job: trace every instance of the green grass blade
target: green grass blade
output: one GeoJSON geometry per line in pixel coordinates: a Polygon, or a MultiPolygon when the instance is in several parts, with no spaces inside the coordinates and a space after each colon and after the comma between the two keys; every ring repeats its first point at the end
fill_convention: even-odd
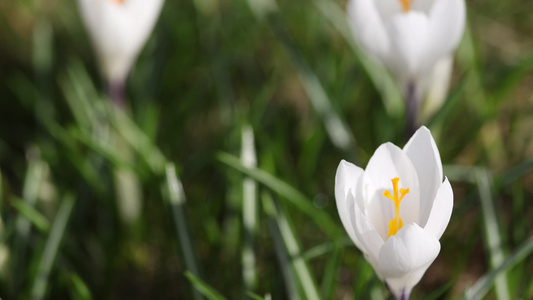
{"type": "Polygon", "coordinates": [[[527,57],[523,58],[520,62],[516,63],[516,65],[507,75],[503,76],[504,80],[498,84],[498,88],[491,96],[492,100],[498,102],[502,102],[508,99],[511,94],[516,91],[517,86],[522,82],[529,76],[530,76],[533,70],[533,55],[530,53],[527,57]]]}
{"type": "Polygon", "coordinates": [[[199,292],[208,299],[211,300],[224,300],[226,299],[206,283],[192,273],[186,270],[185,275],[189,280],[198,292],[199,292]]]}
{"type": "Polygon", "coordinates": [[[126,168],[126,167],[133,168],[133,164],[127,160],[119,150],[110,143],[100,141],[95,139],[89,134],[81,130],[72,129],[65,133],[68,134],[68,137],[83,143],[97,153],[105,158],[116,166],[126,168]]]}
{"type": "Polygon", "coordinates": [[[65,98],[79,127],[88,132],[93,131],[95,124],[99,123],[96,103],[101,100],[99,95],[93,83],[83,65],[78,61],[74,60],[69,63],[66,76],[60,79],[59,83],[65,96],[65,98]]]}
{"type": "MultiPolygon", "coordinates": [[[[242,274],[246,290],[255,291],[257,282],[255,266],[256,262],[254,247],[258,224],[257,215],[257,186],[256,181],[248,177],[243,179],[243,197],[242,214],[244,233],[241,261],[242,263],[242,274]]],[[[245,126],[242,131],[241,161],[244,166],[251,168],[256,167],[257,161],[254,143],[254,136],[253,129],[249,126],[245,126]]]]}
{"type": "Polygon", "coordinates": [[[230,154],[221,152],[217,155],[217,159],[221,162],[249,176],[277,193],[301,211],[306,214],[315,222],[327,233],[332,237],[340,235],[339,229],[337,225],[326,212],[318,209],[313,206],[312,201],[288,184],[268,173],[260,169],[256,168],[247,167],[242,164],[238,158],[230,154]]]}
{"type": "Polygon", "coordinates": [[[252,299],[257,300],[265,300],[265,297],[261,297],[261,296],[256,294],[252,292],[246,292],[246,295],[252,299]]]}
{"type": "Polygon", "coordinates": [[[92,298],[91,293],[86,283],[77,274],[73,273],[68,273],[67,275],[70,282],[71,283],[70,292],[72,299],[79,300],[91,300],[92,298]]]}
{"type": "Polygon", "coordinates": [[[85,155],[79,151],[78,146],[75,139],[73,139],[71,134],[57,123],[51,122],[46,124],[49,133],[63,145],[66,149],[65,159],[74,165],[82,176],[93,188],[100,193],[104,193],[106,189],[105,185],[102,181],[97,169],[91,161],[87,159],[85,155]]]}
{"type": "Polygon", "coordinates": [[[508,185],[523,177],[523,176],[532,171],[533,171],[533,161],[528,161],[521,163],[510,170],[506,172],[501,176],[502,180],[501,184],[504,186],[508,185]]]}
{"type": "Polygon", "coordinates": [[[339,273],[339,266],[343,249],[341,243],[341,239],[334,242],[333,252],[328,257],[325,268],[321,286],[321,294],[323,299],[333,299],[335,290],[337,285],[337,277],[339,273]]]}
{"type": "Polygon", "coordinates": [[[11,203],[14,208],[22,215],[28,219],[35,227],[43,233],[48,233],[50,229],[50,224],[46,218],[39,212],[35,208],[18,198],[14,198],[11,203]]]}
{"type": "Polygon", "coordinates": [[[524,242],[510,255],[496,268],[486,274],[477,281],[471,288],[466,291],[465,295],[465,299],[470,300],[478,300],[483,298],[488,292],[494,283],[500,276],[520,262],[533,253],[533,237],[531,237],[524,242]]]}
{"type": "Polygon", "coordinates": [[[478,180],[477,173],[483,170],[478,167],[465,166],[457,165],[443,165],[444,173],[450,181],[460,181],[467,182],[473,184],[477,184],[478,180]]]}
{"type": "Polygon", "coordinates": [[[529,217],[524,211],[525,207],[527,207],[527,203],[526,195],[523,182],[518,181],[513,184],[511,188],[512,196],[512,220],[510,225],[512,229],[513,228],[511,236],[512,240],[516,244],[526,239],[528,234],[528,221],[529,217]]]}
{"type": "MultiPolygon", "coordinates": [[[[79,63],[73,63],[68,72],[68,77],[60,82],[67,101],[80,128],[92,136],[95,130],[94,126],[106,126],[108,120],[132,147],[156,174],[163,174],[166,161],[162,153],[155,147],[150,139],[130,118],[123,110],[116,107],[108,101],[99,96],[85,70],[79,63]],[[105,121],[100,120],[100,118],[105,117],[105,121]]],[[[105,154],[112,155],[113,153],[103,147],[105,145],[99,145],[100,141],[89,142],[86,137],[83,141],[92,146],[98,145],[101,151],[105,154]]],[[[78,139],[85,136],[78,134],[78,139]]]]}
{"type": "Polygon", "coordinates": [[[59,249],[65,233],[66,228],[72,212],[75,202],[73,195],[66,195],[61,203],[54,221],[49,235],[37,270],[37,274],[33,283],[31,291],[31,299],[35,300],[44,299],[49,277],[52,267],[59,252],[59,249]]]}
{"type": "MultiPolygon", "coordinates": [[[[280,231],[274,218],[269,217],[268,221],[269,229],[272,239],[279,267],[283,277],[288,299],[298,300],[302,298],[300,294],[299,284],[291,264],[291,259],[288,254],[280,231]]],[[[261,196],[263,210],[267,216],[274,215],[276,214],[276,209],[271,194],[265,191],[262,191],[261,196]]]]}
{"type": "Polygon", "coordinates": [[[453,284],[453,282],[449,282],[444,285],[440,287],[423,298],[423,300],[434,300],[441,299],[444,294],[445,293],[452,288],[453,284]]]}
{"type": "MultiPolygon", "coordinates": [[[[171,207],[171,211],[179,243],[187,269],[190,270],[191,276],[193,273],[196,277],[200,276],[200,269],[193,242],[189,230],[187,222],[187,216],[185,210],[185,205],[186,199],[181,182],[177,176],[174,164],[170,163],[166,165],[166,181],[163,194],[166,198],[171,207]]],[[[194,295],[195,299],[202,299],[201,295],[194,289],[194,295]]]]}
{"type": "Polygon", "coordinates": [[[74,117],[79,126],[85,130],[87,130],[91,127],[92,111],[93,111],[89,104],[88,105],[89,101],[86,97],[84,92],[77,87],[71,82],[71,78],[67,79],[66,78],[62,80],[61,79],[60,84],[61,88],[74,117]]]}
{"type": "MultiPolygon", "coordinates": [[[[143,203],[143,193],[139,176],[133,167],[122,165],[115,165],[112,171],[116,202],[117,206],[117,210],[121,219],[125,224],[130,225],[137,223],[141,215],[143,203]]],[[[133,150],[125,140],[114,131],[110,131],[109,134],[114,150],[120,153],[122,158],[127,161],[128,164],[133,166],[137,161],[137,157],[134,155],[133,150]]]]}
{"type": "Polygon", "coordinates": [[[326,131],[332,142],[336,147],[351,155],[350,161],[358,161],[355,153],[356,145],[356,141],[351,131],[344,121],[331,105],[331,101],[328,96],[319,79],[306,62],[302,54],[279,18],[271,18],[270,26],[278,38],[283,44],[290,55],[292,61],[296,67],[299,76],[304,88],[315,111],[323,121],[326,131]]]}
{"type": "Polygon", "coordinates": [[[350,160],[357,161],[355,154],[356,141],[352,132],[338,113],[333,107],[327,94],[319,79],[307,63],[298,47],[288,32],[278,13],[277,5],[275,0],[249,0],[248,3],[251,8],[260,19],[266,21],[276,36],[281,42],[290,56],[291,60],[296,68],[298,75],[313,108],[322,120],[329,137],[334,145],[346,153],[351,155],[350,160]]]}
{"type": "Polygon", "coordinates": [[[152,142],[146,134],[121,110],[106,102],[106,107],[108,110],[109,118],[119,133],[132,147],[147,164],[155,174],[163,174],[165,170],[166,159],[160,151],[152,142]]]}
{"type": "MultiPolygon", "coordinates": [[[[493,269],[502,264],[504,258],[504,254],[502,246],[502,240],[499,229],[491,189],[492,181],[487,171],[478,171],[478,187],[483,215],[484,227],[490,259],[490,263],[493,269]]],[[[496,289],[497,299],[504,300],[510,299],[506,271],[502,270],[496,279],[496,289]]]]}
{"type": "MultiPolygon", "coordinates": [[[[31,231],[31,221],[21,214],[17,216],[15,223],[15,237],[13,253],[13,260],[15,268],[13,289],[14,288],[17,294],[26,279],[24,277],[27,273],[26,256],[29,250],[28,243],[31,231]]],[[[40,188],[44,178],[46,165],[37,156],[38,150],[34,148],[34,151],[30,151],[28,157],[29,163],[24,182],[23,191],[23,200],[28,206],[33,207],[37,202],[40,188]]]]}
{"type": "Polygon", "coordinates": [[[471,136],[463,142],[465,147],[473,141],[478,141],[472,137],[476,135],[480,138],[481,145],[489,162],[494,165],[501,159],[501,155],[506,152],[502,133],[495,124],[496,120],[497,103],[493,101],[488,97],[484,84],[484,71],[481,66],[485,63],[480,59],[481,55],[478,52],[474,33],[471,25],[467,21],[463,38],[456,52],[457,62],[461,66],[468,71],[465,76],[465,98],[469,100],[466,103],[472,112],[472,116],[480,119],[478,123],[470,128],[464,128],[471,131],[471,136]]]}
{"type": "Polygon", "coordinates": [[[296,238],[290,226],[287,218],[281,209],[279,209],[273,199],[268,194],[264,197],[262,197],[265,213],[272,219],[279,231],[282,241],[287,253],[292,267],[305,296],[305,299],[316,300],[321,299],[317,288],[315,284],[310,271],[304,259],[302,258],[299,246],[296,238]]]}
{"type": "MultiPolygon", "coordinates": [[[[321,244],[315,246],[309,249],[302,253],[302,257],[306,260],[309,261],[320,256],[328,254],[334,250],[336,246],[334,241],[328,241],[321,244]]],[[[354,246],[353,241],[349,237],[345,236],[338,241],[340,247],[345,247],[354,246]]]]}
{"type": "Polygon", "coordinates": [[[270,14],[274,13],[279,9],[275,0],[248,0],[249,5],[251,9],[256,16],[258,18],[263,20],[269,16],[270,14]]]}
{"type": "Polygon", "coordinates": [[[465,79],[467,81],[466,88],[467,97],[472,97],[468,103],[474,107],[476,112],[486,117],[488,111],[490,110],[485,92],[483,88],[483,83],[479,56],[476,47],[474,36],[470,25],[467,21],[463,38],[457,50],[457,55],[456,55],[458,64],[463,66],[468,72],[465,79]]]}
{"type": "Polygon", "coordinates": [[[43,181],[46,168],[46,164],[39,158],[40,154],[40,150],[37,148],[33,148],[28,152],[29,162],[28,168],[25,179],[24,183],[23,192],[23,198],[28,204],[33,205],[37,202],[38,197],[40,188],[43,181]]]}

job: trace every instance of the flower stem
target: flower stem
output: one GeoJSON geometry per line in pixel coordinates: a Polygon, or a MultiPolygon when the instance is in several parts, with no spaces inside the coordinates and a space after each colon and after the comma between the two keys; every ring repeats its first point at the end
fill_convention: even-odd
{"type": "Polygon", "coordinates": [[[386,286],[387,288],[393,296],[395,300],[409,300],[411,291],[411,289],[410,289],[406,291],[406,288],[402,289],[401,293],[399,296],[395,293],[393,291],[387,282],[385,281],[386,286]]]}
{"type": "Polygon", "coordinates": [[[116,106],[120,108],[125,109],[126,102],[125,95],[125,83],[121,81],[115,82],[112,81],[108,82],[108,95],[111,100],[116,106]]]}
{"type": "Polygon", "coordinates": [[[409,300],[409,295],[404,294],[403,293],[399,299],[400,300],[409,300]]]}
{"type": "Polygon", "coordinates": [[[407,85],[406,94],[406,115],[407,119],[406,134],[406,138],[409,139],[413,135],[416,130],[417,125],[418,105],[418,101],[416,92],[416,88],[415,83],[411,82],[407,85]]]}

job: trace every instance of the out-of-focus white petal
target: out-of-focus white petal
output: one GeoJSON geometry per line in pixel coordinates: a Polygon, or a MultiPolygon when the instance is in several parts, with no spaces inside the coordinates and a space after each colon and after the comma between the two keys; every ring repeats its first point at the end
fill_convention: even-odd
{"type": "Polygon", "coordinates": [[[411,3],[411,8],[412,10],[424,12],[424,13],[429,14],[430,11],[436,0],[413,0],[411,3]]]}
{"type": "Polygon", "coordinates": [[[138,24],[135,28],[135,34],[131,33],[132,47],[141,48],[147,40],[155,25],[165,0],[129,0],[125,2],[126,4],[126,8],[132,24],[138,24]]]}
{"type": "Polygon", "coordinates": [[[427,221],[437,192],[442,182],[442,165],[440,155],[438,149],[429,129],[422,125],[415,133],[404,147],[404,151],[410,159],[417,173],[420,186],[420,217],[417,223],[423,228],[427,221]]]}
{"type": "Polygon", "coordinates": [[[148,38],[158,17],[163,4],[163,0],[128,0],[121,4],[110,0],[79,0],[79,6],[82,17],[92,39],[104,74],[107,79],[114,82],[124,82],[138,54],[148,38]]]}
{"type": "Polygon", "coordinates": [[[465,0],[436,0],[430,11],[429,38],[426,60],[425,64],[431,66],[435,65],[439,59],[450,55],[458,45],[462,37],[465,25],[466,11],[465,0]]]}
{"type": "Polygon", "coordinates": [[[397,0],[389,1],[391,0],[374,0],[374,4],[378,13],[380,16],[383,23],[384,24],[385,24],[390,20],[392,19],[394,15],[402,13],[403,10],[401,2],[397,0]]]}
{"type": "Polygon", "coordinates": [[[414,11],[409,12],[396,15],[388,24],[387,29],[388,35],[390,39],[390,51],[386,63],[400,81],[400,84],[405,84],[410,81],[414,80],[421,75],[424,70],[428,68],[424,63],[424,58],[427,53],[429,37],[429,20],[427,15],[423,13],[414,11]]]}
{"type": "MultiPolygon", "coordinates": [[[[373,55],[394,74],[400,87],[405,88],[410,84],[416,84],[418,98],[422,99],[430,82],[428,78],[437,62],[443,58],[452,55],[453,50],[457,47],[464,30],[466,10],[465,0],[412,0],[408,11],[404,12],[399,0],[349,0],[347,10],[348,18],[351,28],[359,43],[366,51],[373,55]]],[[[441,91],[446,89],[447,84],[443,84],[441,91]]]]}
{"type": "Polygon", "coordinates": [[[429,263],[415,271],[398,278],[390,278],[386,279],[387,285],[393,294],[395,295],[396,299],[409,299],[409,296],[414,286],[420,281],[424,274],[431,264],[429,263]]]}
{"type": "Polygon", "coordinates": [[[425,231],[433,235],[436,239],[440,239],[448,224],[450,220],[452,212],[453,206],[453,191],[451,185],[446,177],[444,181],[441,185],[436,195],[427,223],[424,228],[425,231]]]}
{"type": "Polygon", "coordinates": [[[354,207],[358,181],[361,182],[360,178],[364,171],[360,168],[344,160],[342,160],[338,166],[335,181],[335,194],[337,209],[343,225],[350,237],[357,246],[361,249],[361,244],[355,234],[354,226],[351,221],[354,213],[354,207]]]}
{"type": "Polygon", "coordinates": [[[385,243],[381,249],[379,255],[379,269],[386,281],[390,278],[401,278],[410,273],[422,271],[422,274],[437,256],[440,250],[440,243],[435,237],[414,223],[406,225],[395,235],[390,237],[385,243]]]}
{"type": "Polygon", "coordinates": [[[390,143],[385,143],[378,148],[368,163],[363,178],[363,197],[366,202],[367,214],[372,223],[383,239],[388,238],[389,221],[394,218],[394,202],[390,199],[382,195],[385,190],[393,193],[392,178],[400,177],[399,188],[409,189],[409,193],[405,197],[400,204],[400,216],[405,224],[413,222],[418,222],[420,205],[418,179],[415,169],[412,164],[411,161],[403,151],[395,145],[390,143]]]}
{"type": "Polygon", "coordinates": [[[446,99],[448,93],[453,67],[453,54],[440,59],[433,68],[429,77],[426,82],[417,84],[418,85],[423,85],[425,91],[427,88],[427,94],[422,104],[421,118],[422,122],[430,118],[443,104],[446,99]]]}
{"type": "Polygon", "coordinates": [[[386,32],[384,24],[376,8],[376,4],[374,0],[349,0],[347,8],[347,18],[356,39],[363,47],[367,51],[382,61],[388,56],[390,45],[389,37],[386,32]]]}
{"type": "Polygon", "coordinates": [[[379,278],[383,278],[379,270],[378,266],[378,262],[380,250],[384,244],[384,241],[379,234],[366,215],[363,214],[357,206],[354,206],[354,212],[352,222],[355,226],[355,233],[358,240],[360,241],[361,247],[358,246],[360,250],[364,253],[366,258],[372,266],[376,272],[379,278]]]}

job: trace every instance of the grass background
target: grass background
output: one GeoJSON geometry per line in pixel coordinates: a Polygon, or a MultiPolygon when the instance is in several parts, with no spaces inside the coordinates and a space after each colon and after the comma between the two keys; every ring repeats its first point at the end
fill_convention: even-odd
{"type": "MultiPolygon", "coordinates": [[[[356,48],[344,22],[344,1],[322,0],[293,1],[241,0],[167,1],[153,34],[136,63],[127,87],[128,109],[124,113],[110,106],[93,52],[74,1],[59,0],[21,1],[0,1],[0,172],[1,176],[0,295],[3,299],[210,299],[250,297],[280,299],[386,299],[391,296],[347,236],[338,217],[334,197],[334,177],[339,160],[346,159],[364,167],[375,149],[386,140],[404,146],[404,107],[398,90],[389,84],[390,77],[356,48]],[[119,205],[120,191],[131,191],[143,200],[140,217],[132,223],[123,222],[119,205]],[[240,160],[243,151],[256,154],[257,162],[240,160]],[[116,173],[123,170],[130,179],[117,185],[116,173]]],[[[441,253],[414,290],[413,299],[533,299],[532,221],[533,169],[533,51],[531,3],[517,0],[500,1],[468,1],[468,27],[455,59],[451,90],[445,105],[424,123],[432,130],[454,190],[454,210],[450,224],[441,241],[441,253]]]]}

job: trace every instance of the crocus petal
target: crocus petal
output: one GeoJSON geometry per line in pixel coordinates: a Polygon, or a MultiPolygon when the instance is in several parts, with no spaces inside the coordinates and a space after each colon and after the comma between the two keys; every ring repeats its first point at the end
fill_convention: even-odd
{"type": "Polygon", "coordinates": [[[424,228],[425,231],[433,235],[436,239],[440,239],[442,235],[448,224],[451,217],[453,206],[453,191],[451,185],[446,177],[444,181],[441,185],[437,193],[427,223],[424,228]]]}
{"type": "Polygon", "coordinates": [[[349,0],[347,8],[347,13],[348,21],[357,41],[362,45],[365,50],[374,55],[380,60],[383,61],[388,55],[390,42],[383,22],[376,8],[375,0],[349,0]]]}
{"type": "Polygon", "coordinates": [[[424,100],[421,113],[421,121],[427,120],[443,105],[448,93],[453,67],[453,55],[448,56],[440,59],[433,68],[429,77],[425,82],[416,84],[422,86],[425,91],[427,88],[427,94],[424,100]]]}
{"type": "Polygon", "coordinates": [[[152,0],[148,1],[144,0],[130,0],[126,1],[129,18],[130,16],[130,25],[139,24],[135,26],[136,33],[131,33],[132,48],[140,49],[145,43],[151,33],[161,11],[164,1],[165,0],[152,0]]]}
{"type": "Polygon", "coordinates": [[[440,155],[438,149],[430,131],[424,126],[423,126],[415,132],[404,148],[405,152],[410,159],[417,173],[420,186],[420,218],[417,223],[423,227],[426,225],[436,194],[442,182],[443,173],[440,155]]]}
{"type": "Polygon", "coordinates": [[[110,0],[79,0],[79,6],[82,17],[92,39],[100,61],[103,73],[108,80],[114,82],[124,82],[138,54],[148,38],[156,21],[162,7],[163,0],[153,0],[149,1],[139,0],[129,0],[121,4],[115,2],[110,0]]]}
{"type": "Polygon", "coordinates": [[[396,0],[377,0],[373,1],[373,2],[380,16],[382,21],[384,24],[393,18],[393,16],[397,14],[401,14],[403,11],[402,5],[400,1],[396,0]]]}
{"type": "Polygon", "coordinates": [[[364,253],[367,260],[372,266],[376,272],[379,278],[383,278],[379,270],[378,266],[378,262],[380,250],[384,244],[384,241],[379,234],[366,215],[363,214],[358,207],[354,205],[353,208],[354,213],[352,216],[352,223],[354,224],[355,232],[356,236],[360,243],[359,249],[364,253]]]}
{"type": "Polygon", "coordinates": [[[420,281],[428,267],[432,264],[428,263],[427,265],[423,267],[416,271],[407,274],[401,277],[397,278],[387,278],[386,283],[388,287],[396,299],[409,299],[409,296],[414,286],[420,281]]]}
{"type": "Polygon", "coordinates": [[[411,3],[411,8],[412,10],[424,12],[424,13],[429,14],[430,11],[436,0],[413,0],[411,3]]]}
{"type": "Polygon", "coordinates": [[[394,204],[392,200],[387,198],[382,194],[387,190],[393,193],[392,178],[400,177],[399,188],[409,189],[409,193],[405,196],[400,205],[400,216],[405,224],[413,222],[418,222],[419,216],[419,181],[415,169],[410,160],[403,150],[391,143],[385,143],[380,146],[371,158],[367,166],[363,179],[363,197],[366,203],[365,206],[368,210],[367,214],[372,223],[383,239],[388,238],[388,225],[390,220],[394,218],[394,204]]]}
{"type": "Polygon", "coordinates": [[[362,247],[355,234],[355,230],[351,220],[352,220],[354,212],[355,199],[357,188],[357,183],[364,172],[362,169],[342,159],[338,167],[335,179],[335,194],[337,209],[343,225],[350,237],[360,250],[362,247]]]}
{"type": "Polygon", "coordinates": [[[385,243],[381,249],[379,255],[379,269],[381,274],[389,285],[391,290],[398,298],[403,294],[409,294],[411,290],[421,278],[427,269],[437,256],[440,250],[440,243],[436,238],[415,224],[408,224],[401,229],[396,235],[390,237],[385,243]]]}
{"type": "Polygon", "coordinates": [[[130,45],[128,30],[129,22],[127,17],[124,13],[124,6],[107,0],[79,0],[81,14],[93,42],[104,75],[109,81],[118,82],[124,81],[133,62],[134,58],[130,45]]]}
{"type": "Polygon", "coordinates": [[[391,41],[390,45],[391,49],[386,63],[396,76],[402,85],[404,85],[416,79],[427,67],[420,58],[426,56],[427,48],[427,43],[429,40],[429,21],[427,15],[423,13],[415,11],[409,12],[396,15],[388,24],[387,29],[388,34],[391,41]]]}
{"type": "Polygon", "coordinates": [[[425,64],[431,66],[432,66],[440,59],[451,54],[453,50],[457,47],[462,37],[465,25],[466,12],[465,1],[463,0],[436,0],[430,12],[429,36],[428,51],[425,64]]]}

